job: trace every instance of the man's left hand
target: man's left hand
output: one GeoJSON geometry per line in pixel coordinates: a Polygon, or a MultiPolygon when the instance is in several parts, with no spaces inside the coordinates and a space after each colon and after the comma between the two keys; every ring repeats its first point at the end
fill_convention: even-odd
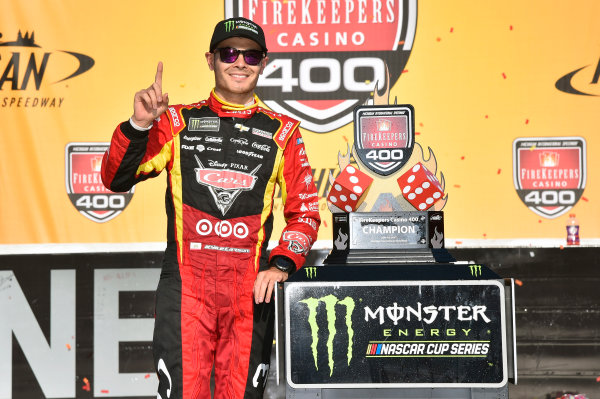
{"type": "Polygon", "coordinates": [[[271,267],[267,270],[265,270],[258,273],[253,289],[253,293],[255,298],[255,303],[259,304],[264,302],[269,303],[273,295],[277,282],[285,282],[288,278],[288,273],[282,271],[275,267],[271,267]]]}

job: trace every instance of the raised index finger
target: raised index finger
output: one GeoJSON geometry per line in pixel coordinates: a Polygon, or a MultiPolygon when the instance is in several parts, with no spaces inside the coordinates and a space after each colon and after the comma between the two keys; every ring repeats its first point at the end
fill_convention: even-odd
{"type": "Polygon", "coordinates": [[[162,89],[162,79],[163,67],[163,63],[161,62],[159,62],[157,68],[155,79],[155,83],[157,83],[162,89]]]}

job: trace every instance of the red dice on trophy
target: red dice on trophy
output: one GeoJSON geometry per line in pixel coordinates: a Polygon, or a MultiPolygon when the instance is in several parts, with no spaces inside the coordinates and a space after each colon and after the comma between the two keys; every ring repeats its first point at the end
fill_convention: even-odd
{"type": "Polygon", "coordinates": [[[338,176],[333,183],[327,198],[330,203],[342,210],[348,212],[356,211],[365,198],[368,191],[374,179],[362,172],[352,165],[348,165],[338,176]]]}
{"type": "Polygon", "coordinates": [[[436,176],[427,169],[423,164],[419,162],[413,166],[410,170],[400,176],[397,180],[404,198],[419,211],[424,211],[428,209],[438,200],[444,196],[443,188],[436,176]]]}

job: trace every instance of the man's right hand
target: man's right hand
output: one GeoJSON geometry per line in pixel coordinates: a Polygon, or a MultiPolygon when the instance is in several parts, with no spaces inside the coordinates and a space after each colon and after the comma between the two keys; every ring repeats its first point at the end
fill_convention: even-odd
{"type": "Polygon", "coordinates": [[[161,61],[158,64],[154,83],[149,88],[138,91],[134,97],[134,112],[131,120],[137,125],[145,128],[151,126],[154,120],[166,110],[168,106],[168,93],[162,93],[162,79],[163,65],[161,61]]]}

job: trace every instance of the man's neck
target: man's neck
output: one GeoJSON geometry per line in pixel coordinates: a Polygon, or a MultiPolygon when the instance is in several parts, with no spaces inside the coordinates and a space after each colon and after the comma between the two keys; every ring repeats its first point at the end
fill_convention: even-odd
{"type": "Polygon", "coordinates": [[[255,101],[254,97],[254,93],[246,93],[237,95],[235,94],[229,94],[225,95],[215,88],[215,94],[223,101],[228,103],[232,105],[236,105],[242,107],[251,106],[255,101]]]}

